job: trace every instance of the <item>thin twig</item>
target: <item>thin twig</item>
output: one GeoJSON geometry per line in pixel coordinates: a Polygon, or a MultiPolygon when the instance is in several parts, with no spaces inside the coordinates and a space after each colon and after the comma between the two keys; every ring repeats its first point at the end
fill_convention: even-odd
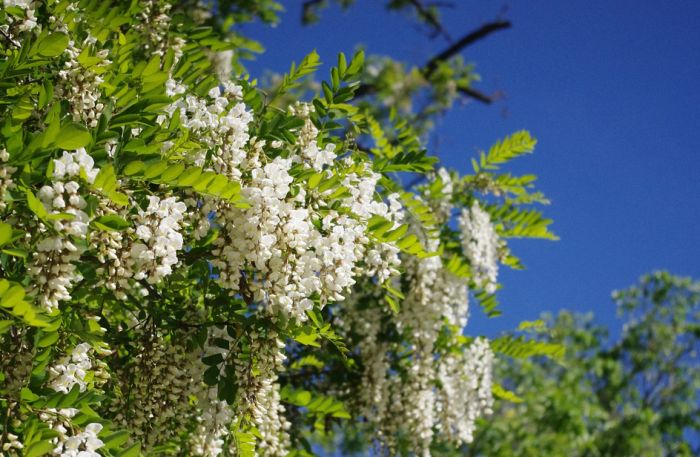
{"type": "Polygon", "coordinates": [[[452,38],[449,33],[438,19],[435,14],[428,9],[427,10],[420,0],[409,0],[416,10],[418,15],[424,19],[427,23],[431,25],[437,34],[441,34],[450,42],[452,42],[452,38]]]}
{"type": "Polygon", "coordinates": [[[486,104],[491,104],[494,100],[495,97],[487,95],[483,93],[472,88],[466,87],[461,87],[457,89],[462,94],[475,99],[476,100],[486,104]]]}

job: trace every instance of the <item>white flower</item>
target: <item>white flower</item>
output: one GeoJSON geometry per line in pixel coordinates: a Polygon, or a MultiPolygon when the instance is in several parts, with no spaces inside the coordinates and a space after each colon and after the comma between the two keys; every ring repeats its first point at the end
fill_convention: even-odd
{"type": "Polygon", "coordinates": [[[490,220],[488,213],[483,210],[475,200],[471,208],[463,210],[459,219],[459,224],[461,231],[462,245],[465,256],[469,259],[475,282],[489,293],[495,292],[498,273],[498,258],[499,238],[490,220]]]}
{"type": "Polygon", "coordinates": [[[183,249],[184,241],[181,233],[187,208],[185,204],[174,197],[169,197],[164,199],[154,196],[149,196],[147,209],[139,212],[135,234],[143,242],[137,242],[131,245],[128,257],[125,258],[125,266],[136,280],[145,279],[150,283],[157,283],[164,277],[172,274],[172,267],[178,263],[177,251],[183,249]]]}

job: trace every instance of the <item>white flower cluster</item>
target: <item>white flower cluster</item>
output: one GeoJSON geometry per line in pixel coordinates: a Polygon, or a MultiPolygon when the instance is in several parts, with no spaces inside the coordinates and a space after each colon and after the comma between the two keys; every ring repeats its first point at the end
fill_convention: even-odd
{"type": "Polygon", "coordinates": [[[254,331],[248,334],[250,349],[250,356],[242,358],[236,360],[236,378],[244,381],[239,383],[238,402],[240,416],[250,416],[260,434],[257,444],[257,449],[261,456],[280,457],[287,455],[289,439],[287,431],[291,425],[284,416],[285,409],[280,400],[279,385],[277,381],[278,374],[283,368],[283,362],[286,358],[283,351],[285,345],[278,337],[275,331],[267,331],[264,335],[254,331]]]}
{"type": "MultiPolygon", "coordinates": [[[[227,402],[218,399],[217,386],[205,386],[203,382],[198,392],[198,406],[200,413],[196,415],[196,428],[192,434],[189,444],[193,455],[205,457],[215,457],[224,452],[226,440],[234,418],[233,409],[227,402]]],[[[225,329],[216,326],[208,328],[208,342],[212,343],[214,339],[227,341],[230,350],[234,342],[225,329]]],[[[215,344],[207,344],[202,356],[207,357],[219,354],[225,359],[228,354],[228,350],[215,344]]],[[[192,379],[203,379],[206,366],[202,363],[191,363],[192,379]]]]}
{"type": "Polygon", "coordinates": [[[111,406],[116,422],[134,431],[148,450],[185,434],[189,435],[184,445],[193,456],[214,457],[227,453],[236,454],[236,441],[231,435],[231,431],[238,428],[244,418],[257,428],[257,453],[262,456],[283,456],[287,454],[289,439],[287,431],[291,425],[284,416],[285,410],[281,403],[277,373],[283,369],[283,343],[274,331],[246,332],[233,339],[223,327],[209,327],[208,343],[203,352],[186,350],[183,342],[187,340],[187,333],[172,334],[169,339],[154,335],[143,337],[141,351],[137,354],[134,365],[124,367],[116,378],[120,381],[119,390],[129,395],[115,401],[111,406]],[[217,354],[234,363],[236,386],[236,399],[230,404],[217,398],[217,385],[209,386],[203,383],[204,371],[210,367],[203,363],[200,357],[208,357],[217,354]]]}
{"type": "Polygon", "coordinates": [[[440,181],[439,194],[431,193],[429,189],[427,192],[428,201],[438,219],[442,222],[447,221],[451,218],[452,212],[454,206],[452,202],[453,195],[455,191],[455,184],[452,177],[447,169],[440,167],[433,179],[433,181],[440,181]]]}
{"type": "Polygon", "coordinates": [[[49,387],[57,392],[68,393],[76,385],[78,385],[80,392],[84,392],[88,384],[86,377],[92,366],[92,361],[89,354],[92,349],[89,343],[81,343],[74,347],[70,354],[67,354],[57,360],[57,362],[49,368],[49,387]]]}
{"type": "Polygon", "coordinates": [[[332,164],[336,158],[335,147],[334,143],[328,143],[323,149],[319,148],[317,140],[319,132],[311,120],[310,114],[314,112],[314,105],[300,103],[289,108],[290,114],[298,116],[304,120],[304,124],[299,133],[298,143],[301,157],[305,161],[316,171],[321,171],[325,167],[332,164]]]}
{"type": "Polygon", "coordinates": [[[260,438],[257,443],[257,450],[260,456],[279,457],[283,457],[287,455],[290,444],[290,439],[287,431],[291,425],[284,415],[285,409],[281,403],[280,394],[280,385],[276,382],[264,388],[258,395],[258,404],[256,408],[261,413],[254,416],[256,427],[260,434],[260,438]]]}
{"type": "MultiPolygon", "coordinates": [[[[397,452],[398,437],[402,436],[416,455],[430,456],[430,444],[438,435],[458,446],[471,441],[476,419],[490,412],[492,402],[491,391],[491,368],[493,356],[487,340],[479,338],[463,351],[450,352],[436,346],[446,326],[459,330],[466,326],[468,315],[468,289],[464,279],[457,277],[444,267],[441,257],[418,258],[406,255],[402,260],[408,283],[395,320],[396,330],[402,334],[410,346],[394,347],[391,343],[381,340],[383,311],[377,307],[366,308],[366,304],[374,302],[383,306],[381,288],[369,284],[343,304],[340,326],[347,333],[356,335],[364,367],[362,387],[358,399],[360,409],[377,433],[377,437],[390,453],[397,452]],[[410,358],[394,358],[394,352],[410,353],[410,358]]],[[[437,251],[439,240],[429,235],[418,233],[428,251],[437,251]]]]}
{"type": "Polygon", "coordinates": [[[170,10],[172,6],[170,3],[153,0],[139,0],[138,5],[141,9],[138,20],[135,25],[136,30],[146,35],[148,41],[144,46],[146,52],[150,55],[164,56],[170,46],[177,43],[170,43],[168,31],[171,23],[170,10]]]}
{"type": "Polygon", "coordinates": [[[381,289],[371,284],[360,284],[361,292],[351,294],[343,304],[343,311],[336,319],[336,327],[346,334],[354,333],[358,335],[357,344],[364,366],[361,384],[362,388],[358,389],[357,406],[362,415],[372,421],[373,426],[380,423],[381,427],[376,428],[377,437],[387,444],[397,430],[393,419],[392,408],[392,381],[386,376],[390,369],[389,356],[390,344],[379,340],[379,336],[381,331],[383,314],[379,308],[373,307],[359,310],[358,305],[363,302],[381,299],[381,289]]]}
{"type": "MultiPolygon", "coordinates": [[[[240,166],[247,156],[243,149],[249,142],[248,125],[252,120],[252,114],[246,110],[245,104],[239,101],[242,96],[242,87],[225,81],[223,92],[218,86],[209,91],[208,98],[201,98],[191,94],[187,94],[179,98],[165,110],[171,116],[175,111],[179,111],[181,124],[190,130],[197,133],[198,139],[215,152],[212,157],[214,170],[234,178],[241,178],[240,166]]],[[[175,97],[186,93],[186,87],[169,78],[166,82],[166,95],[175,97]]],[[[194,159],[197,165],[202,165],[207,152],[202,150],[200,155],[194,159]]],[[[162,115],[157,120],[162,123],[166,121],[166,116],[162,115]]]]}
{"type": "MultiPolygon", "coordinates": [[[[379,283],[383,283],[388,280],[398,276],[401,263],[400,250],[395,244],[389,243],[377,243],[370,246],[364,257],[364,274],[368,277],[375,277],[379,283]]],[[[398,194],[393,193],[387,196],[388,205],[382,202],[370,202],[371,214],[381,215],[395,224],[401,224],[404,222],[405,214],[398,194]]]]}
{"type": "MultiPolygon", "coordinates": [[[[404,262],[407,274],[410,279],[410,287],[405,299],[401,305],[401,310],[397,318],[397,327],[414,343],[424,348],[427,352],[431,352],[434,344],[444,323],[462,328],[467,325],[468,309],[468,289],[465,281],[452,274],[443,266],[442,259],[438,256],[429,257],[421,259],[407,256],[404,262]]],[[[428,249],[437,250],[437,238],[425,241],[428,249]]]]}
{"type": "Polygon", "coordinates": [[[213,67],[218,77],[221,81],[225,81],[230,80],[233,71],[232,64],[233,54],[233,50],[226,50],[224,51],[212,52],[210,55],[210,59],[213,67]]]}
{"type": "Polygon", "coordinates": [[[3,455],[11,456],[22,455],[19,453],[24,447],[23,443],[18,439],[18,436],[11,433],[7,433],[5,440],[3,444],[2,449],[3,455]]]}
{"type": "Polygon", "coordinates": [[[497,283],[500,241],[487,212],[482,209],[475,200],[470,209],[464,209],[459,218],[459,225],[461,232],[463,252],[469,260],[475,283],[489,293],[495,293],[497,283]]]}
{"type": "MultiPolygon", "coordinates": [[[[90,68],[84,68],[77,59],[82,51],[71,42],[64,52],[68,57],[62,70],[58,72],[59,80],[55,90],[56,96],[69,102],[71,116],[75,122],[82,122],[93,128],[97,126],[105,104],[100,100],[102,93],[99,85],[104,82],[102,77],[90,68]]],[[[109,49],[102,49],[95,55],[102,60],[93,67],[101,67],[112,63],[106,59],[109,49]]],[[[86,40],[83,46],[87,47],[93,42],[95,38],[86,40]]]]}
{"type": "MultiPolygon", "coordinates": [[[[46,236],[38,242],[29,271],[35,280],[31,290],[36,294],[40,304],[49,311],[58,307],[59,301],[70,299],[70,290],[73,284],[82,278],[73,263],[80,259],[81,249],[73,242],[73,238],[85,240],[88,229],[89,219],[85,211],[87,203],[80,193],[79,179],[82,171],[89,182],[93,181],[99,170],[95,168],[93,159],[82,148],[74,152],[64,152],[61,158],[54,161],[53,184],[42,187],[37,196],[49,214],[59,217],[52,224],[57,234],[46,236]],[[62,214],[68,215],[65,219],[62,214]]],[[[47,229],[41,223],[39,232],[46,233],[47,229]]]]}
{"type": "Polygon", "coordinates": [[[9,190],[13,189],[15,186],[12,176],[17,170],[16,168],[5,164],[9,159],[9,154],[5,148],[0,149],[0,211],[3,211],[7,205],[5,199],[9,190]]]}
{"type": "Polygon", "coordinates": [[[134,232],[139,240],[132,244],[127,261],[128,269],[134,273],[133,278],[137,280],[143,279],[152,284],[159,282],[162,278],[171,274],[173,268],[178,262],[177,252],[183,248],[183,237],[181,231],[187,208],[185,204],[174,197],[161,199],[155,196],[148,196],[149,203],[146,210],[140,210],[136,219],[137,226],[134,232]]]}
{"type": "MultiPolygon", "coordinates": [[[[331,175],[325,167],[334,162],[335,156],[332,145],[319,149],[316,138],[318,132],[310,121],[305,122],[297,149],[287,157],[279,155],[270,160],[263,152],[268,143],[247,136],[249,118],[242,103],[235,102],[232,112],[235,120],[224,124],[229,146],[216,148],[212,158],[214,170],[233,179],[243,179],[242,194],[251,207],[241,208],[211,200],[206,201],[201,210],[204,214],[214,213],[220,232],[214,253],[217,257],[211,263],[219,272],[218,282],[233,293],[244,292],[274,314],[281,313],[301,321],[306,319],[305,311],[313,307],[312,297],[319,296],[322,305],[330,301],[342,300],[346,291],[354,284],[358,266],[368,244],[365,221],[379,210],[388,211],[387,205],[373,200],[378,176],[365,167],[346,175],[343,182],[350,194],[345,203],[361,220],[329,208],[328,195],[336,189],[322,191],[292,188],[294,179],[289,172],[295,164],[331,175]],[[249,272],[242,281],[241,272],[249,272]],[[250,146],[248,151],[243,149],[246,144],[250,146]],[[241,290],[242,283],[247,290],[241,290]]],[[[398,256],[387,247],[385,260],[378,254],[371,256],[374,271],[382,271],[386,276],[396,271],[398,256]]],[[[215,131],[222,129],[220,124],[203,115],[211,110],[202,105],[201,116],[192,116],[190,107],[183,115],[195,119],[215,131]]],[[[301,105],[292,111],[308,117],[311,107],[301,105]]],[[[284,143],[274,142],[269,147],[280,150],[284,143]]],[[[355,166],[350,161],[344,164],[348,168],[355,166]]],[[[201,128],[198,122],[193,128],[201,128]]]]}
{"type": "Polygon", "coordinates": [[[125,300],[130,290],[138,296],[148,296],[148,289],[136,281],[144,280],[150,284],[155,284],[172,273],[179,260],[176,253],[184,248],[184,239],[182,231],[187,226],[187,205],[174,197],[161,198],[149,195],[146,210],[140,209],[136,214],[128,213],[103,199],[97,209],[98,215],[108,215],[117,214],[134,223],[124,231],[99,231],[93,234],[91,240],[97,252],[97,258],[104,266],[97,269],[99,280],[98,284],[112,291],[118,299],[125,300]]]}
{"type": "Polygon", "coordinates": [[[51,429],[59,435],[51,440],[55,446],[52,455],[58,457],[101,457],[101,454],[97,452],[104,444],[97,436],[104,426],[98,423],[88,423],[82,432],[71,420],[79,411],[74,408],[56,409],[50,408],[39,415],[40,419],[48,424],[51,429]]]}
{"type": "Polygon", "coordinates": [[[493,354],[486,339],[478,338],[462,352],[446,352],[439,355],[426,351],[421,345],[411,347],[411,361],[400,365],[401,376],[396,376],[397,367],[390,362],[392,351],[389,343],[377,340],[382,315],[376,307],[346,315],[345,329],[349,323],[359,336],[359,345],[364,366],[362,387],[357,394],[360,410],[376,432],[377,439],[386,447],[390,454],[396,453],[401,435],[415,455],[430,456],[430,446],[436,437],[458,446],[472,442],[476,419],[491,413],[493,398],[491,393],[493,354]]]}
{"type": "Polygon", "coordinates": [[[104,444],[97,436],[102,429],[102,425],[98,423],[91,423],[86,425],[84,431],[78,433],[67,437],[65,440],[59,440],[58,445],[54,448],[53,452],[61,457],[102,457],[98,451],[104,444]]]}
{"type": "MultiPolygon", "coordinates": [[[[7,14],[7,19],[13,26],[17,25],[17,31],[22,32],[31,31],[38,26],[37,19],[34,12],[39,5],[39,3],[32,0],[3,0],[3,6],[6,8],[10,8],[14,7],[22,9],[25,15],[24,19],[20,21],[16,20],[12,15],[7,14]]],[[[6,33],[9,31],[5,30],[3,31],[6,33]]]]}
{"type": "Polygon", "coordinates": [[[448,353],[442,356],[438,363],[438,378],[442,387],[439,392],[438,399],[439,430],[442,438],[458,446],[463,444],[472,442],[476,419],[484,415],[492,414],[493,397],[491,392],[492,380],[492,368],[494,356],[487,339],[481,338],[476,338],[466,351],[458,353],[448,353]]]}
{"type": "Polygon", "coordinates": [[[196,415],[197,426],[190,439],[190,445],[193,455],[205,457],[216,457],[223,453],[225,448],[225,440],[232,422],[232,408],[224,401],[217,399],[217,393],[215,388],[202,389],[205,395],[199,397],[199,406],[202,412],[196,415]]]}
{"type": "Polygon", "coordinates": [[[185,335],[178,335],[177,342],[167,341],[160,335],[144,335],[140,341],[138,353],[134,355],[134,363],[122,369],[115,378],[120,382],[119,389],[127,395],[116,398],[110,408],[114,415],[115,422],[131,430],[147,449],[176,437],[187,431],[194,409],[189,400],[198,394],[202,376],[195,380],[192,375],[201,372],[198,354],[187,351],[184,345],[185,335]]]}
{"type": "MultiPolygon", "coordinates": [[[[398,430],[408,431],[407,438],[417,454],[429,455],[429,446],[433,439],[435,429],[441,426],[437,408],[437,399],[441,389],[435,387],[436,371],[435,345],[445,323],[462,328],[466,325],[468,309],[468,292],[465,282],[453,275],[443,267],[441,258],[436,256],[422,259],[410,257],[403,261],[410,281],[409,289],[400,307],[400,311],[397,317],[397,327],[411,343],[413,354],[411,362],[406,368],[404,379],[394,387],[392,393],[394,409],[392,416],[398,430]]],[[[427,247],[433,251],[437,248],[437,239],[426,240],[427,247]]]]}

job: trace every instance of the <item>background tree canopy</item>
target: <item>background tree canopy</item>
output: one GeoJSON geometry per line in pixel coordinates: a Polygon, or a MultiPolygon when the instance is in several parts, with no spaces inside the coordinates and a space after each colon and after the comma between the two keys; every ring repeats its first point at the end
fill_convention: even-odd
{"type": "Polygon", "coordinates": [[[562,312],[546,319],[533,329],[546,341],[559,343],[567,348],[566,356],[558,363],[543,359],[521,360],[498,364],[497,378],[514,386],[521,399],[519,403],[501,403],[494,416],[485,422],[472,445],[463,455],[506,456],[692,456],[700,454],[700,371],[698,367],[698,351],[700,347],[700,282],[670,275],[666,272],[656,272],[642,278],[639,284],[613,294],[618,312],[624,319],[624,326],[611,337],[607,328],[593,322],[592,316],[562,312]]]}

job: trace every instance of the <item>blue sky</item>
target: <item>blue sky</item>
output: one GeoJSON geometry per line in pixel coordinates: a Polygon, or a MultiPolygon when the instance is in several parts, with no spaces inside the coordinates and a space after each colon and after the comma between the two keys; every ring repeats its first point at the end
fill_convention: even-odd
{"type": "MultiPolygon", "coordinates": [[[[479,87],[484,92],[505,91],[505,98],[490,107],[471,102],[455,109],[439,121],[430,149],[451,167],[466,171],[471,157],[497,139],[524,127],[540,140],[535,154],[514,164],[513,172],[533,172],[539,176],[539,186],[553,201],[545,213],[556,221],[552,229],[562,238],[557,242],[530,240],[511,243],[528,268],[518,273],[502,268],[501,317],[487,320],[474,308],[468,332],[490,335],[515,327],[521,320],[536,319],[541,312],[568,309],[594,312],[600,321],[613,324],[614,311],[609,292],[633,284],[642,273],[662,268],[678,274],[700,277],[700,86],[700,2],[688,0],[663,1],[603,0],[534,0],[509,4],[503,17],[513,21],[513,28],[496,34],[467,49],[462,55],[475,63],[483,79],[479,87]]],[[[387,54],[419,65],[447,45],[443,40],[426,38],[405,16],[385,12],[379,0],[358,0],[356,6],[343,13],[336,7],[326,10],[319,25],[300,27],[300,1],[285,1],[288,9],[277,29],[250,27],[246,31],[265,45],[268,51],[248,66],[254,76],[266,69],[284,72],[290,63],[316,48],[324,61],[334,63],[337,52],[351,53],[359,43],[371,54],[387,54]]],[[[455,37],[499,16],[507,3],[456,0],[443,21],[455,37]]]]}

